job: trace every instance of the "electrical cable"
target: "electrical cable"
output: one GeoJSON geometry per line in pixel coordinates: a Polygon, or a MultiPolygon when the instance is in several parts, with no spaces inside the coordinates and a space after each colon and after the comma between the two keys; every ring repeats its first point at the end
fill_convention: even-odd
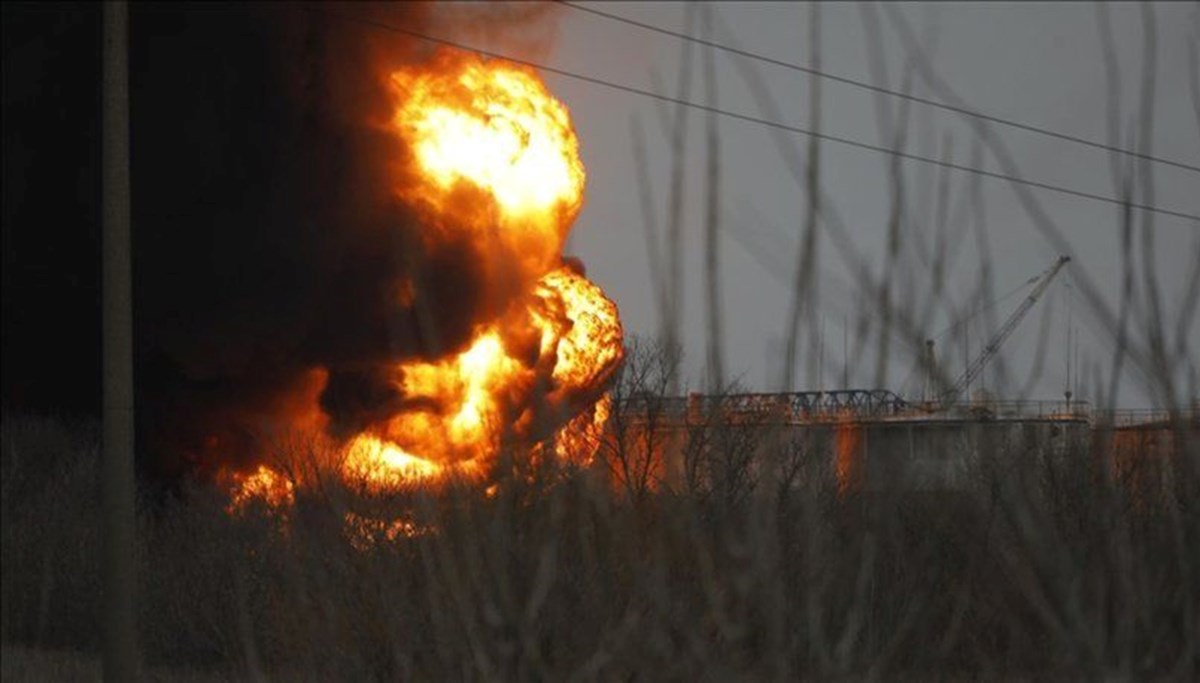
{"type": "Polygon", "coordinates": [[[987,177],[1025,185],[1052,192],[1192,221],[1200,223],[1200,215],[1144,204],[1133,203],[1110,197],[1027,179],[1011,175],[875,145],[850,138],[808,130],[804,128],[682,99],[515,57],[373,20],[350,16],[322,9],[310,8],[308,10],[345,21],[399,33],[420,39],[493,58],[500,59],[581,81],[651,98],[734,119],[800,134],[848,146],[987,177]]]}
{"type": "Polygon", "coordinates": [[[567,7],[660,34],[688,41],[737,56],[754,60],[836,82],[907,100],[920,104],[1010,127],[1111,152],[1117,153],[1200,173],[1200,166],[1193,165],[1147,154],[1073,135],[1000,117],[876,85],[871,83],[834,74],[818,69],[778,59],[650,24],[564,0],[554,0],[567,7]]]}

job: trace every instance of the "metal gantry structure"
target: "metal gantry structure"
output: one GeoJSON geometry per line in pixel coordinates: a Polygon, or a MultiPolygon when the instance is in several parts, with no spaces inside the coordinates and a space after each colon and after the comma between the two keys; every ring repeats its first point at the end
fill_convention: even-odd
{"type": "Polygon", "coordinates": [[[1062,255],[1041,275],[1034,288],[985,345],[983,350],[968,366],[949,388],[940,395],[937,407],[945,408],[956,402],[963,391],[983,370],[998,352],[1002,344],[1006,341],[1065,265],[1071,260],[1069,256],[1062,255]]]}
{"type": "MultiPolygon", "coordinates": [[[[1063,254],[1036,279],[1034,287],[954,382],[931,401],[910,402],[892,391],[883,389],[845,389],[780,393],[694,394],[685,397],[631,396],[619,400],[616,409],[636,420],[651,420],[660,417],[675,420],[703,419],[707,416],[720,415],[721,419],[747,423],[815,423],[832,421],[893,418],[946,411],[956,403],[966,387],[979,376],[1071,258],[1063,254]]],[[[1018,410],[1018,404],[1036,406],[1039,414],[1046,412],[1043,402],[1005,402],[1007,409],[1018,410]]],[[[1079,411],[1071,412],[1069,404],[1062,410],[1054,403],[1053,415],[1061,417],[1079,417],[1079,411]]]]}

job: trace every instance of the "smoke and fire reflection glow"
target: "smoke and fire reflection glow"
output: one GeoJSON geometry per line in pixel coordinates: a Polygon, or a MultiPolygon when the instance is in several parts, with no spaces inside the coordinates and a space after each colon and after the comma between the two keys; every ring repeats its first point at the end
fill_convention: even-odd
{"type": "MultiPolygon", "coordinates": [[[[585,175],[569,114],[531,68],[444,50],[426,63],[393,71],[388,82],[397,104],[388,128],[405,152],[396,164],[395,197],[421,218],[427,243],[474,245],[519,285],[491,319],[477,320],[468,345],[433,359],[396,360],[389,370],[390,382],[399,401],[389,415],[337,444],[339,474],[346,482],[362,482],[375,491],[434,484],[447,478],[482,478],[502,448],[517,446],[538,457],[552,439],[555,457],[588,460],[611,409],[606,389],[623,358],[622,330],[615,304],[571,262],[564,260],[560,252],[582,204],[585,175]]],[[[298,485],[268,465],[247,473],[230,473],[232,510],[260,500],[274,507],[291,505],[298,485]]],[[[414,296],[410,288],[404,288],[402,300],[414,296]]]]}

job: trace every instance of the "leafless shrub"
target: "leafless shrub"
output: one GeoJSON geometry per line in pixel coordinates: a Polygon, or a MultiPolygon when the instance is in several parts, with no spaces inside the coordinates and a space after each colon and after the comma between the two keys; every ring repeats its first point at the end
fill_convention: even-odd
{"type": "MultiPolygon", "coordinates": [[[[1187,591],[1200,535],[1192,500],[1176,498],[1172,486],[1133,492],[1101,462],[1088,463],[1085,440],[1062,451],[1033,448],[1019,432],[972,468],[973,483],[956,491],[841,492],[828,481],[783,487],[748,460],[728,459],[727,453],[769,453],[776,443],[741,440],[750,431],[714,427],[705,437],[704,472],[692,486],[647,485],[635,496],[626,484],[546,461],[536,477],[501,477],[490,494],[471,484],[358,501],[353,491],[314,490],[298,498],[283,528],[262,509],[231,515],[222,496],[198,486],[142,510],[142,644],[151,667],[295,680],[427,678],[626,678],[652,673],[663,678],[923,677],[1104,676],[1186,679],[1197,663],[1195,605],[1187,591]],[[393,534],[349,523],[346,511],[381,520],[419,519],[393,534]]],[[[82,480],[58,474],[25,493],[23,514],[12,514],[6,493],[3,616],[6,642],[89,651],[97,644],[86,636],[99,603],[96,588],[77,581],[94,573],[95,544],[45,553],[79,539],[56,521],[86,530],[87,497],[61,494],[61,482],[82,480]],[[38,609],[39,584],[51,598],[38,609]]],[[[54,444],[60,431],[10,428],[5,420],[6,458],[54,444]]],[[[85,458],[64,461],[87,472],[85,458]]]]}

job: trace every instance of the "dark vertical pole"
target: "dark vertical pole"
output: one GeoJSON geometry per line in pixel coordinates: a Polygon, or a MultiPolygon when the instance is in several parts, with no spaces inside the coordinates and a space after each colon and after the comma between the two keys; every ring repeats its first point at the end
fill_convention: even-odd
{"type": "MultiPolygon", "coordinates": [[[[820,190],[820,146],[818,137],[811,135],[808,140],[808,156],[806,174],[808,204],[801,238],[798,243],[794,286],[787,328],[787,343],[783,375],[784,391],[792,391],[795,380],[794,376],[798,351],[801,319],[807,314],[811,314],[816,301],[814,294],[816,279],[813,274],[817,263],[816,259],[820,190]]],[[[821,69],[820,24],[820,4],[812,4],[811,8],[810,36],[810,64],[813,69],[821,69]]],[[[819,133],[821,120],[821,98],[820,79],[810,79],[810,126],[819,133]]],[[[810,383],[812,370],[810,344],[808,371],[810,376],[806,378],[810,383]]]]}
{"type": "Polygon", "coordinates": [[[843,315],[843,357],[844,361],[842,383],[842,389],[849,389],[848,374],[849,367],[848,344],[848,316],[843,315]]]}
{"type": "MultiPolygon", "coordinates": [[[[710,112],[707,117],[706,186],[705,247],[706,279],[708,299],[708,320],[707,373],[710,394],[724,391],[723,353],[719,255],[720,209],[720,144],[717,116],[710,112]]],[[[706,98],[710,106],[718,106],[717,82],[712,50],[704,52],[704,74],[706,98]]],[[[710,40],[712,31],[712,6],[704,6],[702,17],[703,36],[710,40]]]]}
{"type": "Polygon", "coordinates": [[[1066,328],[1065,361],[1066,359],[1066,378],[1064,391],[1067,401],[1067,410],[1070,411],[1070,399],[1072,395],[1071,370],[1072,368],[1071,337],[1072,333],[1071,329],[1070,310],[1068,307],[1068,320],[1066,328]]]}
{"type": "Polygon", "coordinates": [[[103,195],[102,299],[103,393],[104,616],[104,680],[109,681],[133,681],[138,673],[134,603],[135,575],[133,432],[132,305],[130,189],[127,2],[111,0],[103,7],[103,195]]]}
{"type": "MultiPolygon", "coordinates": [[[[964,331],[963,344],[964,372],[970,365],[970,341],[969,337],[970,331],[970,324],[971,316],[969,316],[963,325],[964,331]]],[[[967,403],[972,403],[971,384],[969,376],[964,388],[966,400],[967,403]]]]}
{"type": "Polygon", "coordinates": [[[825,317],[822,315],[820,326],[820,338],[818,348],[818,372],[819,390],[823,393],[825,388],[824,381],[824,366],[825,344],[825,317]]]}

